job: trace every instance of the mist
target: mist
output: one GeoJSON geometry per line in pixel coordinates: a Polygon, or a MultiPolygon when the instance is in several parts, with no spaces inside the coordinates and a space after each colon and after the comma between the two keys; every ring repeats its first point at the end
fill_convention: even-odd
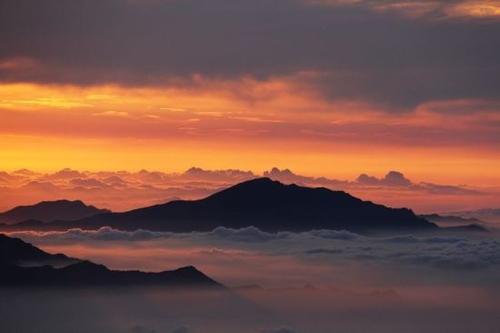
{"type": "Polygon", "coordinates": [[[5,319],[1,325],[9,332],[39,332],[41,327],[51,327],[50,332],[260,332],[278,333],[305,332],[444,332],[494,332],[500,323],[497,314],[500,309],[500,239],[497,233],[386,235],[370,237],[344,231],[318,230],[300,233],[283,232],[267,233],[252,227],[237,230],[220,227],[210,232],[174,233],[142,231],[126,232],[104,227],[95,231],[71,230],[63,232],[20,232],[11,234],[34,244],[51,253],[61,253],[103,264],[113,269],[159,271],[191,264],[229,288],[227,292],[218,293],[192,292],[175,292],[159,289],[81,290],[77,292],[62,290],[38,291],[3,291],[1,311],[5,319]],[[28,311],[36,313],[32,323],[25,323],[20,319],[28,311]]]}

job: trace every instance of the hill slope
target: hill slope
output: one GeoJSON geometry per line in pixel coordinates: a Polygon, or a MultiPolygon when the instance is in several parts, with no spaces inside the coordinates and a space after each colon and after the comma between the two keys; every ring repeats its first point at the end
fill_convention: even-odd
{"type": "Polygon", "coordinates": [[[117,286],[149,286],[203,288],[224,288],[220,284],[205,275],[192,266],[183,267],[172,271],[165,271],[157,273],[149,273],[138,271],[118,271],[110,270],[105,266],[86,261],[69,258],[61,254],[51,255],[19,239],[5,236],[0,234],[0,282],[0,286],[36,286],[73,287],[104,286],[108,287],[117,286]],[[56,266],[65,258],[67,263],[61,267],[56,266]]]}
{"type": "Polygon", "coordinates": [[[41,250],[38,248],[17,238],[13,238],[0,234],[0,264],[5,264],[17,266],[41,266],[45,265],[56,266],[63,266],[78,262],[80,261],[61,254],[50,254],[41,250]]]}

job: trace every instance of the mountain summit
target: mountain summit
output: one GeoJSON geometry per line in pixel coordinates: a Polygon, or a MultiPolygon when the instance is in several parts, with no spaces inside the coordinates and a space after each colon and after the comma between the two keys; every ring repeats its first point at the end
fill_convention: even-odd
{"type": "Polygon", "coordinates": [[[343,191],[334,191],[324,188],[312,188],[295,185],[286,185],[268,178],[257,178],[233,186],[203,199],[191,201],[173,201],[168,203],[134,210],[122,213],[111,213],[99,215],[73,222],[58,222],[45,225],[45,227],[56,229],[66,229],[74,227],[94,229],[104,226],[125,230],[148,229],[148,230],[182,232],[199,231],[208,231],[220,226],[235,228],[254,226],[265,231],[306,231],[314,229],[343,229],[359,232],[387,230],[420,230],[436,228],[434,224],[418,217],[409,209],[394,209],[356,198],[343,191]]]}

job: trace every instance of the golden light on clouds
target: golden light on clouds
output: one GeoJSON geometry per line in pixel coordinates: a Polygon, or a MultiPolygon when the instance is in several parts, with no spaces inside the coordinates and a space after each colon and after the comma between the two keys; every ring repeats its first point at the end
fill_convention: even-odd
{"type": "Polygon", "coordinates": [[[66,167],[95,170],[138,170],[143,168],[176,171],[182,171],[194,165],[212,169],[237,168],[261,171],[276,166],[288,167],[305,174],[352,178],[361,172],[381,173],[391,169],[399,169],[427,179],[440,178],[457,181],[500,181],[496,171],[499,166],[498,150],[482,141],[495,136],[495,128],[490,126],[500,119],[492,111],[499,106],[481,101],[459,101],[422,104],[415,112],[391,113],[378,106],[356,101],[329,101],[302,87],[296,79],[282,78],[262,82],[246,79],[230,82],[200,82],[188,88],[170,87],[136,88],[113,86],[95,86],[87,87],[23,84],[5,84],[0,86],[0,140],[0,169],[28,168],[39,170],[54,170],[66,167]],[[460,109],[466,110],[443,130],[447,112],[454,112],[460,109]],[[485,110],[480,118],[470,111],[479,106],[485,110]]]}
{"type": "Polygon", "coordinates": [[[405,16],[416,18],[423,16],[457,18],[463,17],[476,18],[495,18],[500,16],[500,1],[496,0],[483,0],[441,1],[428,0],[430,1],[414,0],[400,1],[396,0],[392,1],[349,0],[308,0],[308,2],[315,4],[342,6],[354,6],[367,7],[380,12],[392,12],[399,13],[405,16]]]}
{"type": "MultiPolygon", "coordinates": [[[[238,20],[224,11],[204,11],[209,7],[201,6],[203,16],[185,12],[179,2],[159,2],[141,9],[145,13],[132,25],[126,13],[132,13],[126,2],[112,2],[111,12],[118,15],[111,23],[107,14],[90,6],[85,22],[102,30],[92,36],[48,11],[23,40],[16,34],[22,16],[12,12],[11,34],[0,54],[0,172],[25,168],[45,172],[53,172],[68,167],[79,171],[125,170],[133,172],[142,169],[181,173],[194,166],[209,170],[233,169],[250,170],[260,175],[274,167],[287,168],[300,175],[354,180],[362,173],[382,177],[390,170],[400,171],[415,181],[493,189],[491,194],[500,188],[500,99],[496,88],[498,79],[497,48],[494,43],[498,22],[500,1],[434,1],[305,0],[279,2],[276,8],[257,8],[249,2],[230,3],[238,20]],[[175,20],[165,20],[160,14],[179,9],[179,22],[187,22],[194,30],[178,29],[175,20]],[[53,22],[54,30],[38,35],[48,21],[53,22]],[[148,40],[137,34],[136,27],[148,32],[148,40]],[[246,37],[255,31],[254,22],[260,22],[255,39],[246,37]],[[37,48],[36,40],[50,44],[46,49],[37,48]],[[119,31],[128,39],[117,38],[111,31],[119,31]],[[231,35],[220,34],[221,27],[231,35]]],[[[92,198],[95,193],[84,189],[73,193],[72,198],[90,198],[100,204],[124,209],[143,206],[145,202],[140,191],[131,199],[92,198]]],[[[422,208],[433,206],[434,198],[401,198],[393,193],[390,201],[379,192],[352,192],[364,198],[422,208]]],[[[58,198],[59,192],[44,187],[39,196],[34,196],[31,188],[16,188],[12,189],[33,199],[58,198]]],[[[168,196],[149,187],[149,204],[155,204],[168,196]]],[[[484,196],[474,194],[475,205],[484,204],[484,196]]],[[[458,205],[473,203],[467,197],[453,201],[458,205]]],[[[74,2],[63,4],[67,11],[74,2]]]]}
{"type": "Polygon", "coordinates": [[[450,7],[447,11],[450,15],[454,16],[458,16],[482,18],[493,18],[500,17],[500,1],[492,0],[494,1],[466,1],[450,7]]]}

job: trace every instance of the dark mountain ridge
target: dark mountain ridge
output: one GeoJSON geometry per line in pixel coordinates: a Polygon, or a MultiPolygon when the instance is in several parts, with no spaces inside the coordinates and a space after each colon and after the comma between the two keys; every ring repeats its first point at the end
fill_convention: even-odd
{"type": "Polygon", "coordinates": [[[13,224],[29,220],[36,220],[42,222],[48,222],[58,220],[73,221],[104,213],[109,213],[110,211],[106,209],[99,209],[93,206],[87,205],[78,200],[74,201],[66,200],[58,200],[54,201],[43,201],[33,205],[19,206],[0,214],[0,223],[9,224],[13,224]]]}
{"type": "Polygon", "coordinates": [[[104,266],[87,261],[69,258],[61,254],[53,255],[45,252],[19,239],[10,237],[0,234],[0,286],[26,286],[79,287],[102,286],[108,287],[131,286],[136,286],[140,287],[153,286],[186,288],[212,288],[223,289],[222,285],[213,280],[192,266],[183,267],[175,270],[156,273],[150,273],[138,271],[117,271],[111,270],[104,266]],[[57,268],[63,259],[66,259],[66,264],[57,268]]]}
{"type": "Polygon", "coordinates": [[[254,226],[264,231],[274,232],[279,231],[307,231],[315,229],[344,229],[356,232],[412,230],[434,230],[437,226],[415,215],[411,210],[404,208],[391,208],[356,198],[343,191],[333,191],[326,188],[312,188],[299,186],[294,184],[286,185],[268,178],[259,178],[235,185],[203,199],[191,201],[174,201],[164,204],[134,210],[122,213],[110,213],[98,215],[72,222],[60,221],[41,226],[33,223],[23,226],[23,228],[40,228],[62,230],[71,228],[96,229],[107,226],[123,230],[131,230],[144,229],[158,231],[187,232],[194,231],[209,231],[219,226],[234,228],[254,226]]]}
{"type": "Polygon", "coordinates": [[[434,213],[435,214],[428,214],[418,215],[421,217],[429,221],[439,223],[461,224],[477,224],[482,223],[482,221],[476,218],[467,218],[459,216],[451,215],[442,215],[434,213]]]}
{"type": "Polygon", "coordinates": [[[55,268],[49,265],[33,267],[26,267],[10,265],[3,265],[0,277],[0,286],[11,286],[76,287],[97,287],[101,286],[106,287],[144,287],[153,286],[175,288],[222,288],[222,286],[192,266],[187,266],[174,270],[155,273],[150,273],[138,271],[117,271],[111,270],[104,266],[85,261],[70,265],[60,268],[55,268]]]}
{"type": "Polygon", "coordinates": [[[5,264],[17,266],[39,266],[48,265],[56,267],[59,266],[63,266],[74,263],[79,262],[79,260],[68,257],[62,254],[50,254],[41,250],[38,248],[17,238],[10,237],[0,234],[0,264],[5,264]]]}

